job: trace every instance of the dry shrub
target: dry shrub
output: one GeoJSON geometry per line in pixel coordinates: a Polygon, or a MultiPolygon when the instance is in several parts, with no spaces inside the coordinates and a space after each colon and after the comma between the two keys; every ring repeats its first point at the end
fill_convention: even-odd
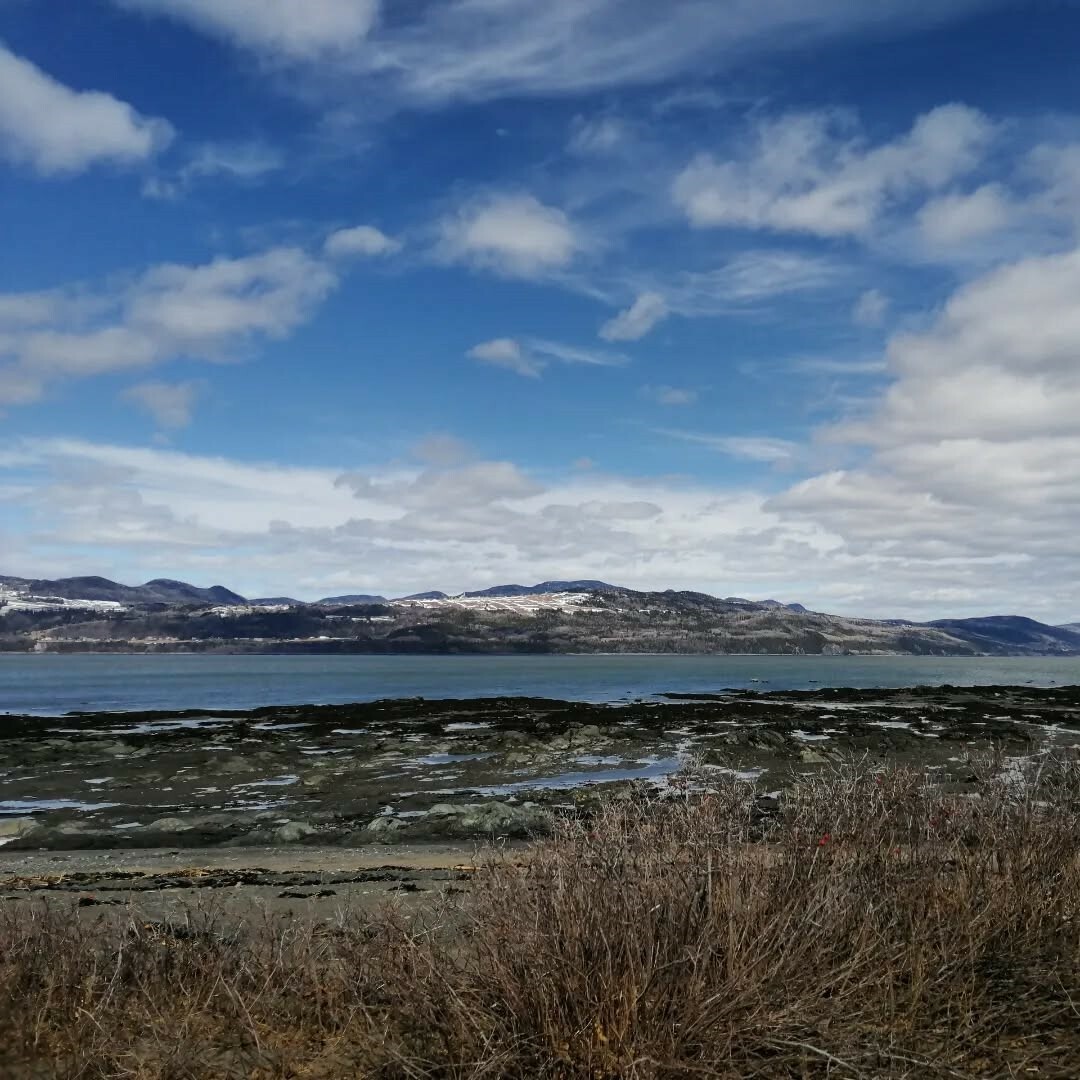
{"type": "Polygon", "coordinates": [[[708,775],[692,777],[665,797],[642,793],[608,801],[591,819],[562,822],[551,839],[514,858],[492,853],[461,905],[437,904],[410,921],[392,909],[327,925],[246,922],[210,909],[173,928],[97,922],[30,904],[9,905],[0,930],[0,1073],[15,1077],[540,1077],[599,1080],[674,1077],[1074,1077],[1080,1073],[1080,765],[1074,758],[1046,757],[1025,764],[989,759],[970,763],[978,794],[951,794],[919,772],[848,762],[794,784],[773,814],[760,813],[752,785],[708,775]]]}

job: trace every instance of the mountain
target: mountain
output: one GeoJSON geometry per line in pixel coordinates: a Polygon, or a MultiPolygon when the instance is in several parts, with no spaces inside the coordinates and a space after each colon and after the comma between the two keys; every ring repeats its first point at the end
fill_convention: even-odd
{"type": "Polygon", "coordinates": [[[429,591],[409,595],[398,599],[405,601],[434,600],[450,600],[449,594],[439,591],[429,591]]]}
{"type": "Polygon", "coordinates": [[[992,616],[977,618],[936,620],[922,625],[944,629],[976,645],[984,645],[995,648],[1007,647],[1030,652],[1048,653],[1063,652],[1073,653],[1080,652],[1080,628],[1058,627],[1047,625],[1025,617],[1015,616],[992,616]]]}
{"type": "Polygon", "coordinates": [[[619,591],[619,587],[601,581],[589,580],[574,580],[572,581],[546,581],[533,586],[524,586],[515,584],[496,586],[482,590],[463,593],[465,597],[508,597],[549,594],[566,592],[619,591]]]}
{"type": "Polygon", "coordinates": [[[755,601],[685,590],[641,592],[593,580],[547,581],[531,586],[509,584],[464,594],[473,598],[525,598],[530,603],[472,604],[433,590],[410,598],[441,601],[428,605],[393,604],[369,593],[329,597],[316,604],[297,603],[290,597],[265,598],[251,602],[221,586],[204,589],[183,582],[160,579],[129,587],[97,576],[49,580],[0,577],[0,589],[30,596],[121,602],[125,612],[105,612],[54,605],[0,605],[0,651],[53,650],[412,653],[503,653],[846,654],[1080,656],[1080,626],[1051,626],[1020,616],[944,619],[923,623],[830,615],[774,600],[755,601]],[[590,593],[588,603],[578,604],[558,593],[590,593]],[[227,614],[208,610],[225,605],[237,608],[227,614]]]}
{"type": "Polygon", "coordinates": [[[382,604],[387,602],[385,597],[380,595],[358,594],[347,594],[341,596],[329,597],[315,602],[317,606],[346,606],[356,604],[382,604]]]}
{"type": "Polygon", "coordinates": [[[72,600],[111,601],[129,605],[152,604],[188,604],[241,605],[247,602],[245,598],[221,586],[200,588],[184,582],[167,579],[156,579],[139,586],[126,586],[102,577],[88,576],[52,580],[0,577],[0,583],[35,596],[49,596],[72,600]]]}

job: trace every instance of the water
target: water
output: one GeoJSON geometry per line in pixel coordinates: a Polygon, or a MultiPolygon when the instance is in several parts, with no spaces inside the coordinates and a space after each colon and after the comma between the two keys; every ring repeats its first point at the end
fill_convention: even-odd
{"type": "Polygon", "coordinates": [[[1051,686],[1080,683],[1080,658],[963,658],[769,656],[574,656],[490,657],[195,655],[106,655],[0,654],[0,711],[57,715],[70,711],[122,710],[241,709],[273,704],[334,703],[414,696],[442,698],[512,695],[541,696],[599,702],[651,697],[666,692],[713,692],[728,688],[783,690],[821,686],[882,687],[949,683],[961,685],[1009,684],[1051,686]]]}

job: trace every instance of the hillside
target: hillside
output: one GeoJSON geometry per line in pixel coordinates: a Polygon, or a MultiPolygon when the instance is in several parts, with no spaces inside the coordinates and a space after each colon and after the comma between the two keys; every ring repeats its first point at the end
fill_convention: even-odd
{"type": "Polygon", "coordinates": [[[730,597],[723,599],[692,591],[641,592],[593,581],[549,582],[536,586],[499,586],[454,597],[435,591],[391,601],[369,594],[352,594],[305,605],[286,596],[250,602],[222,586],[204,588],[162,579],[131,588],[102,578],[73,578],[54,581],[0,577],[0,651],[200,651],[422,653],[908,654],[913,655],[1080,655],[1080,630],[1051,626],[1018,616],[938,620],[928,623],[854,618],[809,611],[801,605],[730,597]]]}

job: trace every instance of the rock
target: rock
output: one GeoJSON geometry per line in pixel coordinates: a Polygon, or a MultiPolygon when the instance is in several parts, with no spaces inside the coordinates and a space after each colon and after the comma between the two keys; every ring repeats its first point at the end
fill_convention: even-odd
{"type": "Polygon", "coordinates": [[[503,760],[504,764],[511,765],[527,765],[531,764],[537,760],[538,754],[525,751],[513,751],[504,755],[503,760]]]}
{"type": "Polygon", "coordinates": [[[407,818],[383,815],[372,820],[362,832],[348,834],[342,842],[355,846],[367,842],[388,842],[406,839],[476,839],[500,836],[523,838],[546,833],[550,830],[550,817],[543,808],[533,803],[518,805],[495,801],[482,803],[454,804],[436,804],[423,814],[407,818]]]}
{"type": "Polygon", "coordinates": [[[763,729],[752,734],[749,740],[751,744],[764,749],[779,751],[787,750],[787,741],[783,735],[773,730],[763,729]]]}
{"type": "Polygon", "coordinates": [[[230,757],[218,762],[211,770],[214,775],[236,775],[247,774],[253,771],[255,766],[250,761],[240,757],[230,757]]]}
{"type": "Polygon", "coordinates": [[[316,831],[313,827],[303,821],[291,821],[277,828],[274,834],[275,842],[286,844],[299,842],[308,836],[313,835],[316,831]]]}
{"type": "Polygon", "coordinates": [[[595,725],[584,725],[571,734],[570,741],[571,748],[587,748],[593,746],[602,741],[603,737],[600,728],[595,725]]]}
{"type": "Polygon", "coordinates": [[[817,750],[809,747],[804,747],[799,752],[799,760],[805,764],[826,764],[830,759],[817,750]]]}
{"type": "Polygon", "coordinates": [[[358,835],[365,835],[369,839],[373,838],[377,839],[388,840],[391,834],[397,833],[408,824],[408,820],[391,816],[379,816],[368,823],[362,834],[353,833],[346,837],[347,842],[355,841],[358,835]]]}
{"type": "Polygon", "coordinates": [[[147,827],[148,831],[159,832],[184,832],[190,830],[193,826],[191,818],[167,817],[152,821],[147,827]]]}
{"type": "Polygon", "coordinates": [[[0,819],[0,839],[4,845],[30,837],[35,833],[41,834],[45,831],[35,819],[29,817],[19,818],[0,819]]]}
{"type": "Polygon", "coordinates": [[[152,821],[140,836],[141,846],[167,846],[178,842],[188,846],[223,843],[250,829],[253,819],[250,815],[238,814],[190,814],[180,817],[168,817],[152,821]]]}

